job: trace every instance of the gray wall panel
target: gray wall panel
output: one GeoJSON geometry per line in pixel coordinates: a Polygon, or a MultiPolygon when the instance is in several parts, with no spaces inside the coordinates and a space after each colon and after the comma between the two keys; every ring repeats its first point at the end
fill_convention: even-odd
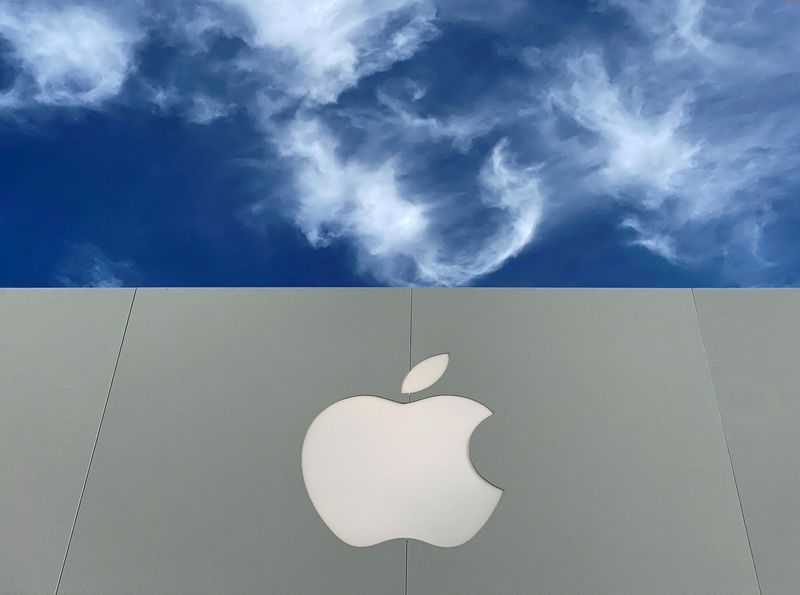
{"type": "Polygon", "coordinates": [[[421,594],[642,594],[755,595],[758,589],[690,290],[592,290],[414,289],[413,294],[413,361],[441,352],[451,353],[451,365],[441,381],[425,394],[454,394],[477,398],[495,412],[474,434],[471,449],[476,468],[490,481],[507,490],[494,515],[474,540],[456,549],[440,549],[414,540],[409,546],[409,594],[421,594]]]}
{"type": "Polygon", "coordinates": [[[17,595],[54,593],[120,345],[133,293],[127,289],[0,289],[0,593],[17,595]]]}
{"type": "Polygon", "coordinates": [[[60,590],[61,595],[104,593],[163,595],[236,593],[337,594],[401,594],[404,581],[404,542],[397,540],[360,550],[341,543],[320,520],[305,493],[300,470],[301,443],[308,425],[321,410],[338,399],[357,394],[380,394],[397,399],[401,380],[409,368],[409,289],[144,290],[138,292],[60,590]]]}
{"type": "Polygon", "coordinates": [[[745,516],[761,585],[765,595],[795,595],[800,589],[800,437],[800,291],[793,289],[730,289],[726,290],[695,290],[696,298],[709,359],[727,434],[745,516]]]}

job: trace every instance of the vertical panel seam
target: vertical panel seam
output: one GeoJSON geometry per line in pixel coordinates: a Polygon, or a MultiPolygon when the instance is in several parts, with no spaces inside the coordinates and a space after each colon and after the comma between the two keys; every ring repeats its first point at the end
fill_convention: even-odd
{"type": "Polygon", "coordinates": [[[742,500],[739,488],[726,429],[720,405],[713,373],[711,366],[700,316],[696,298],[695,289],[691,289],[692,298],[705,359],[719,418],[735,488],[738,503],[753,567],[759,594],[764,595],[761,586],[747,522],[743,508],[742,500]]]}
{"type": "Polygon", "coordinates": [[[58,593],[64,572],[69,551],[77,522],[92,463],[98,443],[102,425],[106,412],[116,373],[128,328],[137,291],[137,288],[134,288],[125,324],[119,346],[106,397],[94,442],[75,513],[59,575],[55,589],[55,595],[58,595],[58,593]]]}

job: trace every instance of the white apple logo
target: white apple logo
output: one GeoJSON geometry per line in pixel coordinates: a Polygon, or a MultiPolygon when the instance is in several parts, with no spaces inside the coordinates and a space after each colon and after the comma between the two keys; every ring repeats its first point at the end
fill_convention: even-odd
{"type": "MultiPolygon", "coordinates": [[[[483,479],[474,468],[469,457],[469,440],[475,428],[492,413],[488,408],[474,400],[458,396],[440,395],[405,404],[374,396],[354,396],[334,403],[319,414],[308,429],[302,449],[302,473],[309,496],[319,515],[336,536],[352,546],[365,547],[396,538],[412,538],[442,547],[454,547],[469,541],[489,519],[504,491],[483,479]]],[[[403,382],[402,393],[410,394],[427,388],[441,377],[449,361],[447,353],[425,359],[410,371],[403,382]]]]}

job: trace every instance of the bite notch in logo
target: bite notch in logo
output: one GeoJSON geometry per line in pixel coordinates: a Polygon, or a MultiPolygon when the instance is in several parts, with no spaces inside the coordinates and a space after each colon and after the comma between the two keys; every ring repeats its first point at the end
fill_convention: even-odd
{"type": "MultiPolygon", "coordinates": [[[[405,404],[379,397],[363,395],[346,398],[331,405],[318,415],[307,430],[302,451],[302,473],[310,499],[323,521],[343,541],[353,546],[364,547],[397,538],[412,538],[442,547],[455,547],[468,541],[484,526],[500,500],[503,490],[484,480],[472,465],[469,454],[469,442],[474,429],[493,412],[473,399],[441,394],[405,404]]],[[[409,395],[428,388],[442,376],[449,362],[448,354],[439,354],[423,361],[413,368],[403,381],[402,392],[409,395]]]]}

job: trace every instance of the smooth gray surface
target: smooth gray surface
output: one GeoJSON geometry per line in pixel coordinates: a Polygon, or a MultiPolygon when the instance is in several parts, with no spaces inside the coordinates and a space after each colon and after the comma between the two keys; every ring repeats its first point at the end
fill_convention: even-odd
{"type": "Polygon", "coordinates": [[[357,289],[139,289],[136,299],[61,585],[60,594],[168,595],[191,594],[402,594],[404,582],[404,542],[397,540],[361,550],[343,544],[324,526],[306,495],[300,471],[301,444],[307,427],[320,411],[338,399],[357,394],[380,394],[397,399],[409,356],[409,290],[357,289]]]}
{"type": "Polygon", "coordinates": [[[760,582],[764,595],[796,595],[800,590],[800,291],[793,289],[696,290],[695,294],[709,359],[724,421],[760,582]]]}
{"type": "Polygon", "coordinates": [[[134,290],[123,289],[29,289],[0,289],[0,593],[10,595],[45,594],[54,592],[120,345],[134,290]]]}
{"type": "Polygon", "coordinates": [[[494,515],[475,539],[456,549],[440,549],[413,540],[409,547],[409,594],[542,594],[555,595],[758,594],[756,579],[690,290],[490,289],[414,289],[413,294],[413,362],[436,353],[449,352],[452,360],[444,377],[425,394],[444,393],[475,397],[495,412],[474,434],[470,450],[477,469],[490,481],[507,490],[494,515]]]}

